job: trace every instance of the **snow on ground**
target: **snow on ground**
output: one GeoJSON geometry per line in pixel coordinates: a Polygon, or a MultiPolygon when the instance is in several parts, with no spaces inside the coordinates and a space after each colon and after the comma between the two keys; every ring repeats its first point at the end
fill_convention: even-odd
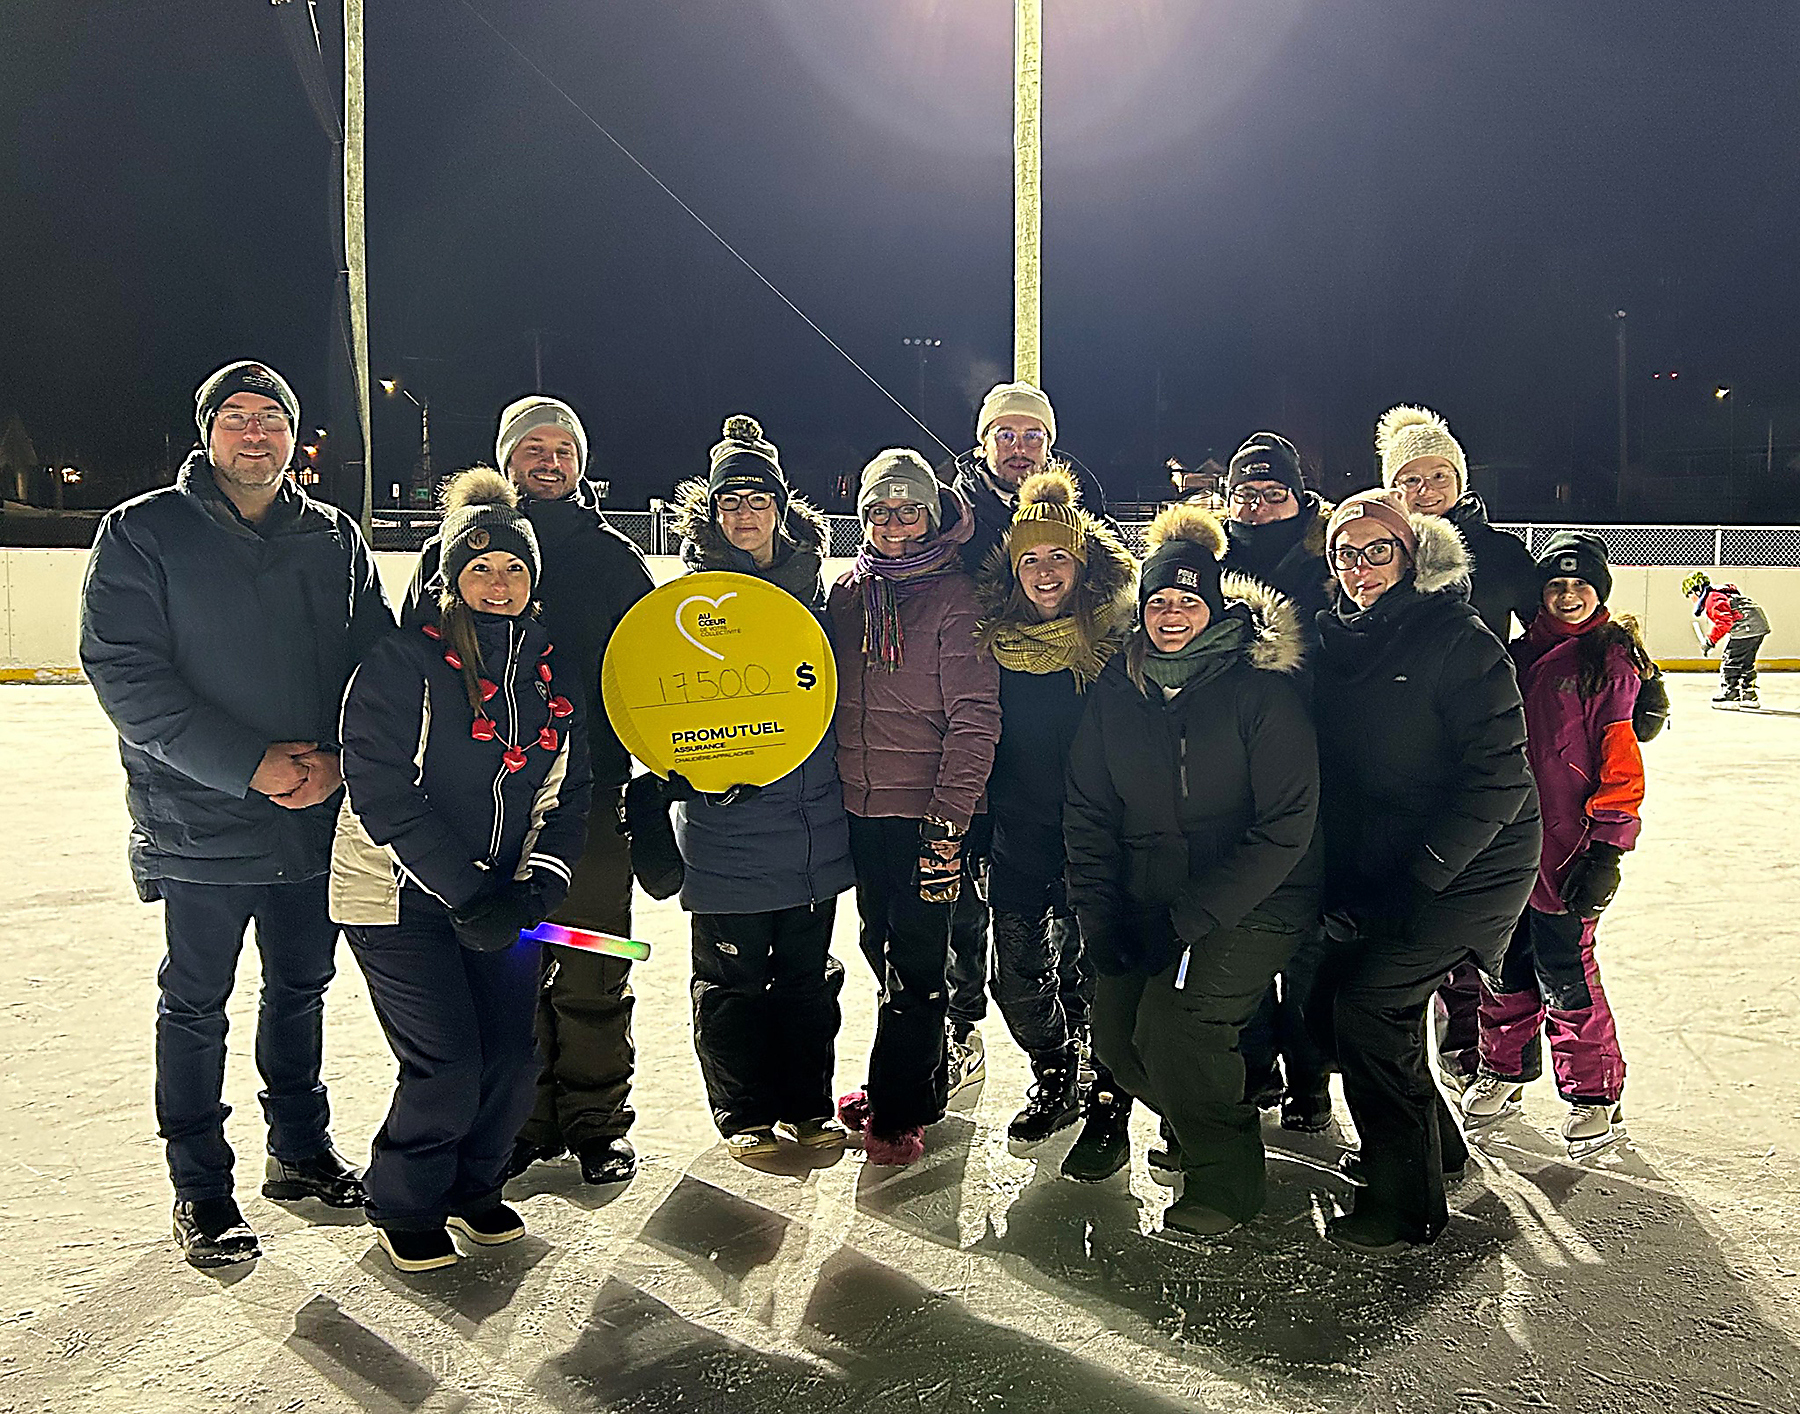
{"type": "MultiPolygon", "coordinates": [[[[1152,1129],[1140,1112],[1130,1179],[1084,1188],[1055,1173],[1073,1130],[1030,1158],[1009,1154],[1003,1132],[1027,1079],[1022,1058],[991,1016],[987,1084],[930,1133],[926,1162],[905,1171],[866,1169],[859,1154],[756,1172],[727,1160],[709,1123],[689,1036],[685,921],[673,907],[643,902],[637,932],[658,950],[638,971],[642,1175],[621,1193],[587,1189],[570,1163],[542,1166],[512,1187],[532,1237],[444,1272],[401,1279],[376,1254],[360,1215],[270,1204],[257,1193],[263,1151],[249,1046],[256,981],[249,948],[235,999],[228,1088],[242,1199],[267,1253],[256,1265],[206,1276],[184,1265],[168,1237],[169,1192],[151,1112],[151,1038],[161,910],[136,903],[125,871],[122,778],[109,727],[85,687],[0,688],[0,812],[9,833],[0,937],[0,1045],[9,1069],[0,1164],[0,1411],[497,1411],[1178,1410],[1736,1411],[1800,1409],[1800,1076],[1797,989],[1800,680],[1766,677],[1762,717],[1709,711],[1710,677],[1674,681],[1675,725],[1652,746],[1645,835],[1602,931],[1601,956],[1629,1061],[1629,1145],[1579,1167],[1553,1138],[1560,1110],[1547,1081],[1532,1087],[1525,1115],[1488,1137],[1437,1246],[1386,1262],[1326,1247],[1318,1228],[1345,1188],[1325,1170],[1344,1134],[1303,1141],[1271,1125],[1269,1210],[1241,1236],[1195,1248],[1155,1236],[1166,1197],[1142,1166],[1152,1129]]],[[[347,950],[328,1005],[327,1063],[341,1148],[361,1156],[385,1108],[394,1068],[347,950]]],[[[838,1082],[859,1082],[871,1030],[873,983],[856,950],[848,897],[836,940],[850,973],[838,1082]]]]}

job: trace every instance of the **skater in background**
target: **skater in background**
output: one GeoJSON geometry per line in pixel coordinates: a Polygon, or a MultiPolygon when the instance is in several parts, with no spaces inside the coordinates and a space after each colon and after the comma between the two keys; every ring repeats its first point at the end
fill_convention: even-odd
{"type": "Polygon", "coordinates": [[[227,1010],[247,927],[254,922],[262,979],[254,1048],[269,1139],[264,1196],[283,1201],[310,1197],[339,1208],[363,1203],[360,1175],[332,1146],[322,1063],[324,994],[334,974],[337,931],[328,914],[326,880],[340,770],[337,717],[345,684],[360,658],[394,626],[370,556],[352,517],[308,495],[288,477],[300,404],[288,382],[266,365],[244,360],[219,369],[200,386],[194,406],[201,443],[185,460],[174,484],[116,507],[101,522],[83,585],[79,657],[100,703],[118,730],[132,824],[129,863],[140,898],[163,901],[166,954],[159,968],[155,1047],[155,1110],[175,1193],[172,1231],[189,1264],[209,1268],[255,1259],[261,1250],[233,1195],[233,1152],[224,1135],[227,1010]]]}
{"type": "Polygon", "coordinates": [[[1537,797],[1526,757],[1523,709],[1511,661],[1466,599],[1467,551],[1445,520],[1407,513],[1395,492],[1365,492],[1340,503],[1327,530],[1327,552],[1339,582],[1339,602],[1321,621],[1321,649],[1314,681],[1320,764],[1327,951],[1311,997],[1309,1020],[1323,1049],[1335,1059],[1362,1149],[1345,1168],[1363,1186],[1351,1213],[1329,1220],[1326,1236],[1354,1250],[1381,1255],[1434,1240],[1449,1220],[1444,1180],[1466,1164],[1467,1149],[1429,1069],[1425,1021],[1430,999],[1449,969],[1467,961],[1496,970],[1536,878],[1541,842],[1537,797]]]}
{"type": "MultiPolygon", "coordinates": [[[[844,969],[829,952],[838,896],[854,884],[847,819],[836,764],[836,737],[829,730],[803,764],[768,786],[709,795],[677,788],[676,829],[682,860],[681,904],[692,916],[694,1042],[712,1114],[732,1158],[742,1161],[773,1154],[780,1134],[807,1148],[841,1147],[847,1136],[834,1114],[833,1075],[844,969]]],[[[822,618],[826,599],[820,570],[830,531],[822,513],[790,491],[775,447],[751,417],[733,416],[709,456],[709,475],[678,487],[675,529],[683,538],[680,555],[688,572],[727,571],[751,575],[778,586],[822,618]]]]}
{"type": "Polygon", "coordinates": [[[525,1235],[524,1221],[499,1195],[518,1128],[531,1105],[538,1059],[532,1024],[543,966],[543,944],[520,937],[556,910],[580,857],[592,787],[579,709],[532,605],[540,567],[538,542],[509,482],[490,468],[473,468],[448,482],[439,540],[442,588],[427,620],[389,637],[371,651],[350,683],[343,707],[345,796],[332,856],[331,906],[366,977],[373,1007],[401,1069],[366,1178],[367,1214],[391,1263],[402,1272],[430,1271],[458,1260],[450,1226],[478,1246],[502,1245],[525,1235]]]}
{"type": "MultiPolygon", "coordinates": [[[[1247,576],[1285,596],[1296,608],[1309,659],[1317,642],[1317,615],[1330,605],[1334,585],[1324,558],[1324,533],[1334,506],[1305,488],[1299,454],[1290,441],[1268,430],[1250,436],[1232,457],[1225,479],[1230,518],[1224,523],[1229,543],[1220,564],[1223,571],[1247,576]]],[[[1263,1109],[1279,1104],[1282,1128],[1319,1133],[1331,1123],[1328,1063],[1311,1042],[1304,1020],[1305,998],[1318,965],[1322,935],[1316,927],[1301,943],[1265,996],[1241,1038],[1248,1096],[1263,1109]]],[[[1298,672],[1303,676],[1310,670],[1304,661],[1298,672]]]]}
{"type": "MultiPolygon", "coordinates": [[[[631,932],[632,871],[629,840],[620,830],[621,801],[632,763],[605,713],[598,684],[602,659],[618,621],[653,585],[645,559],[634,543],[607,524],[592,483],[585,479],[589,451],[586,430],[571,406],[552,398],[528,395],[502,410],[497,429],[496,464],[520,493],[520,512],[530,521],[543,558],[543,576],[534,586],[543,624],[559,653],[559,671],[572,699],[581,707],[594,778],[594,794],[581,861],[553,921],[573,927],[628,937],[631,932]]],[[[561,949],[551,964],[539,1001],[537,1028],[544,1060],[534,1105],[518,1136],[506,1175],[516,1177],[534,1163],[574,1153],[586,1182],[599,1185],[630,1181],[638,1164],[629,1131],[636,1118],[630,1099],[635,1060],[631,1023],[634,1006],[628,958],[561,949]]],[[[441,595],[440,541],[425,544],[402,618],[411,627],[441,595]]]]}
{"type": "Polygon", "coordinates": [[[866,1087],[840,1097],[838,1114],[847,1127],[862,1134],[866,1155],[877,1164],[907,1164],[923,1155],[925,1127],[942,1118],[948,1098],[947,972],[952,912],[964,882],[962,855],[972,819],[985,808],[984,792],[1000,727],[997,663],[976,641],[979,604],[960,556],[976,525],[959,493],[939,485],[929,465],[914,450],[896,449],[879,453],[862,472],[858,506],[866,539],[852,567],[830,590],[828,603],[839,681],[837,716],[838,764],[850,826],[862,947],[881,989],[866,1087]]]}
{"type": "MultiPolygon", "coordinates": [[[[1377,421],[1376,444],[1383,485],[1400,493],[1407,514],[1440,517],[1457,531],[1470,560],[1468,596],[1481,620],[1504,646],[1513,636],[1513,620],[1521,632],[1539,613],[1539,577],[1535,562],[1521,540],[1490,525],[1483,499],[1469,488],[1466,455],[1442,416],[1426,408],[1402,405],[1389,410],[1377,421]]],[[[1456,967],[1437,995],[1444,1012],[1444,1030],[1438,1041],[1439,1065],[1447,1080],[1459,1089],[1469,1084],[1478,1066],[1480,975],[1472,963],[1456,967]]]]}
{"type": "Polygon", "coordinates": [[[1733,584],[1713,586],[1705,572],[1695,571],[1682,580],[1682,593],[1694,601],[1694,629],[1707,655],[1722,641],[1726,644],[1721,661],[1721,691],[1711,700],[1718,707],[1755,709],[1760,706],[1756,683],[1756,658],[1771,628],[1761,607],[1733,584]]]}
{"type": "MultiPolygon", "coordinates": [[[[1001,730],[988,787],[991,842],[987,874],[993,921],[993,995],[1010,1033],[1030,1060],[1034,1081],[1025,1105],[1008,1126],[1009,1139],[1022,1144],[1038,1143],[1074,1121],[1080,1110],[1077,1041],[1085,1032],[1088,1007],[1078,935],[1066,898],[1063,834],[1064,768],[1092,683],[1129,634],[1135,610],[1135,561],[1115,533],[1079,507],[1075,480],[1059,467],[1034,473],[1024,481],[1011,524],[976,580],[984,613],[979,640],[999,664],[1001,730]]],[[[1091,1094],[1113,1091],[1110,1077],[1098,1076],[1091,1094]]]]}
{"type": "Polygon", "coordinates": [[[1256,1106],[1247,1099],[1239,1035],[1278,970],[1318,916],[1319,855],[1314,848],[1319,778],[1313,726],[1294,678],[1303,643],[1291,605],[1253,581],[1219,574],[1224,535],[1214,517],[1198,506],[1177,503],[1152,523],[1138,593],[1142,623],[1092,688],[1069,758],[1065,828],[1070,896],[1096,981],[1090,1023],[1095,1057],[1118,1084],[1109,1162],[1073,1176],[1097,1182],[1129,1163],[1127,1117],[1133,1097],[1156,1109],[1173,1135],[1167,1162],[1184,1176],[1182,1193],[1163,1215],[1166,1229],[1215,1237],[1256,1216],[1265,1201],[1264,1155],[1256,1106]]]}
{"type": "Polygon", "coordinates": [[[1486,986],[1481,1008],[1480,1073],[1462,1097],[1463,1116],[1471,1127],[1492,1123],[1516,1107],[1523,1087],[1542,1072],[1540,1032],[1547,1028],[1558,1092],[1571,1108],[1560,1132],[1577,1158],[1616,1139],[1625,1066],[1595,955],[1595,927],[1619,885],[1621,856],[1637,841],[1645,772],[1632,722],[1642,679],[1651,664],[1633,619],[1608,614],[1611,575],[1605,543],[1591,534],[1560,530],[1542,547],[1537,560],[1544,579],[1543,609],[1510,651],[1518,669],[1527,727],[1527,752],[1540,795],[1544,844],[1529,904],[1515,929],[1496,979],[1486,986]]]}

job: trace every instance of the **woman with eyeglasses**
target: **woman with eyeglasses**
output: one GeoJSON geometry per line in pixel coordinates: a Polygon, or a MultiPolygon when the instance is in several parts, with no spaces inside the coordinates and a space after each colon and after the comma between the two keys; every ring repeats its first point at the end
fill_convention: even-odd
{"type": "MultiPolygon", "coordinates": [[[[840,1148],[848,1136],[834,1116],[833,1078],[844,968],[829,952],[838,896],[854,883],[835,738],[830,731],[799,767],[759,791],[740,789],[716,795],[679,792],[675,831],[682,863],[679,900],[692,917],[693,1038],[711,1111],[731,1157],[744,1162],[776,1153],[781,1137],[810,1149],[840,1148]]],[[[823,617],[822,556],[829,542],[828,524],[815,508],[789,490],[776,449],[753,417],[731,416],[709,455],[709,475],[684,484],[677,492],[676,530],[682,535],[681,558],[688,572],[729,571],[767,579],[823,617]]]]}
{"type": "MultiPolygon", "coordinates": [[[[1090,1021],[1095,1056],[1117,1081],[1125,1112],[1137,1098],[1159,1112],[1174,1142],[1151,1163],[1183,1176],[1182,1193],[1163,1215],[1164,1228],[1193,1236],[1216,1237],[1253,1218],[1265,1203],[1264,1155],[1256,1106],[1248,1101],[1238,1035],[1272,979],[1318,916],[1319,856],[1314,846],[1319,779],[1314,733],[1294,672],[1304,652],[1292,605],[1256,582],[1219,572],[1223,533],[1210,512],[1178,503],[1153,521],[1138,589],[1141,624],[1094,685],[1069,755],[1065,825],[1069,895],[1096,978],[1090,1021]]],[[[1081,1176],[1102,1179],[1129,1162],[1129,1140],[1121,1124],[1109,1167],[1081,1176]]]]}
{"type": "Polygon", "coordinates": [[[1433,1241],[1448,1221],[1445,1178],[1461,1175],[1468,1149],[1429,1072],[1424,1024],[1431,996],[1452,966],[1468,960],[1493,973],[1532,888],[1541,836],[1536,790],[1526,760],[1523,706],[1510,659],[1467,600],[1468,554],[1453,528],[1438,516],[1407,514],[1397,492],[1362,492],[1339,505],[1326,530],[1327,557],[1339,585],[1336,606],[1320,617],[1321,643],[1314,684],[1321,772],[1327,945],[1307,1017],[1323,1049],[1336,1061],[1362,1148],[1343,1159],[1344,1172],[1361,1186],[1352,1212],[1329,1220],[1327,1237],[1353,1250],[1383,1255],[1433,1241]]]}
{"type": "Polygon", "coordinates": [[[858,506],[866,537],[851,569],[833,585],[827,600],[839,677],[838,764],[850,826],[863,951],[881,985],[875,1037],[865,1087],[840,1098],[838,1115],[848,1128],[861,1133],[869,1161],[893,1165],[912,1163],[923,1154],[925,1127],[941,1118],[947,1102],[947,964],[952,912],[961,887],[961,851],[972,817],[980,810],[999,732],[998,663],[975,639],[980,607],[960,554],[976,528],[968,503],[940,483],[918,452],[897,448],[878,454],[862,472],[858,506]]]}

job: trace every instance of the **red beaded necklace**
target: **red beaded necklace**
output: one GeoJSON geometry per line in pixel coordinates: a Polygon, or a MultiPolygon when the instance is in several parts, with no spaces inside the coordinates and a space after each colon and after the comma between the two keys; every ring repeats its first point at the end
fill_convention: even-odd
{"type": "MultiPolygon", "coordinates": [[[[508,772],[517,772],[527,764],[527,747],[532,744],[550,753],[558,750],[560,743],[559,733],[553,725],[546,724],[532,743],[517,743],[508,741],[499,735],[497,723],[484,712],[477,712],[471,724],[471,737],[478,741],[499,741],[505,748],[501,759],[508,772]]],[[[554,692],[552,671],[548,660],[554,646],[547,644],[539,655],[536,672],[548,695],[547,705],[552,718],[568,718],[575,710],[567,698],[554,692]]],[[[499,685],[482,676],[478,681],[481,697],[484,704],[497,694],[499,685]]],[[[453,649],[444,648],[443,659],[453,670],[463,671],[463,660],[453,649]]],[[[423,632],[432,639],[441,641],[442,633],[435,625],[422,625],[423,632]]]]}

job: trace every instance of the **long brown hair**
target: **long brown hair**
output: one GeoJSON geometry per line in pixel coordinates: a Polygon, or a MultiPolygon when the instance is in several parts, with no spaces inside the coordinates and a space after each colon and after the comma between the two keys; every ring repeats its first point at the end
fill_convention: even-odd
{"type": "Polygon", "coordinates": [[[1615,645],[1623,650],[1633,670],[1644,680],[1656,677],[1659,672],[1645,645],[1638,620],[1630,614],[1619,614],[1591,632],[1582,635],[1578,641],[1576,685],[1578,696],[1590,700],[1602,690],[1607,676],[1607,658],[1615,645]]]}

